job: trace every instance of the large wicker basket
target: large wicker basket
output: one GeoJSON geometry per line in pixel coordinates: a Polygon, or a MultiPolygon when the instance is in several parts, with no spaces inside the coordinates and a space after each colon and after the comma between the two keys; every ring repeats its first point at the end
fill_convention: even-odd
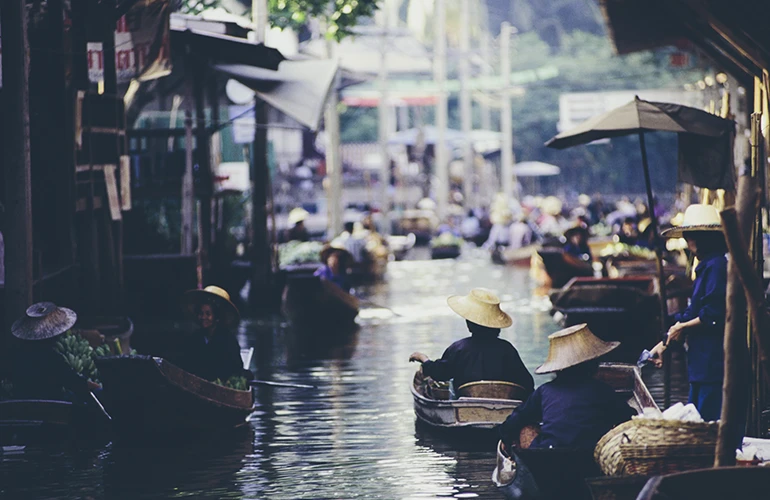
{"type": "Polygon", "coordinates": [[[594,455],[603,472],[608,475],[656,475],[682,471],[711,466],[714,460],[718,429],[718,423],[686,422],[675,420],[650,419],[634,417],[631,421],[619,425],[603,436],[597,444],[594,455]]]}

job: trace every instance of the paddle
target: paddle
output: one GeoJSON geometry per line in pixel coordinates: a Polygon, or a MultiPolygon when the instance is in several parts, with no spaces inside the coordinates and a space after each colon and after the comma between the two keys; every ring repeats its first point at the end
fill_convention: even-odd
{"type": "Polygon", "coordinates": [[[109,421],[112,421],[112,417],[106,411],[101,403],[98,399],[93,393],[89,391],[92,401],[95,405],[101,412],[109,421]]]}
{"type": "Polygon", "coordinates": [[[361,303],[370,307],[388,310],[389,311],[394,315],[399,317],[403,317],[403,316],[392,309],[388,307],[377,304],[367,299],[362,299],[364,298],[357,297],[360,303],[361,303]]]}
{"type": "Polygon", "coordinates": [[[317,389],[317,386],[301,384],[284,383],[268,381],[258,380],[250,380],[248,383],[253,386],[256,385],[270,386],[283,387],[303,389],[317,389]]]}

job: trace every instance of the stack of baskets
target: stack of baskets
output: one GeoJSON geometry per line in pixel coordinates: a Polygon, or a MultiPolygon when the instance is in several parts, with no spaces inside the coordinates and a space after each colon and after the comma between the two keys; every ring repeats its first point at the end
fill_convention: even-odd
{"type": "Polygon", "coordinates": [[[715,422],[692,422],[634,417],[629,421],[617,426],[600,439],[594,451],[594,457],[604,473],[611,476],[638,475],[657,475],[713,466],[719,424],[715,422]]]}

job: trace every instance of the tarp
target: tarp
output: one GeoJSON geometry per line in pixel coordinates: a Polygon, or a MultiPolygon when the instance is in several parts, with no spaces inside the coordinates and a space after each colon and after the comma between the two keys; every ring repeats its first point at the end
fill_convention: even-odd
{"type": "Polygon", "coordinates": [[[323,60],[284,61],[279,64],[277,71],[240,64],[223,64],[215,65],[215,69],[237,80],[255,91],[259,97],[269,104],[312,130],[318,130],[329,93],[332,89],[338,69],[336,61],[327,59],[323,60]]]}

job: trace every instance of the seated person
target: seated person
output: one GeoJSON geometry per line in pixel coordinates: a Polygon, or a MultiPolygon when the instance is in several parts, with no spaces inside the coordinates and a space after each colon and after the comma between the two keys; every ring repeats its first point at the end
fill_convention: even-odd
{"type": "Polygon", "coordinates": [[[498,337],[501,328],[506,328],[512,325],[512,319],[508,314],[501,310],[499,298],[486,289],[475,288],[466,296],[450,296],[446,301],[452,310],[465,319],[471,336],[455,342],[447,348],[440,359],[432,361],[423,353],[414,352],[408,360],[421,362],[424,374],[436,380],[443,381],[451,380],[455,389],[469,382],[484,380],[489,381],[507,381],[522,386],[529,394],[534,388],[533,378],[524,365],[515,347],[508,341],[498,337]]]}
{"type": "Polygon", "coordinates": [[[632,246],[638,244],[638,239],[639,237],[636,220],[632,217],[626,217],[623,222],[617,235],[618,242],[632,246]]]}
{"type": "Polygon", "coordinates": [[[249,379],[251,374],[243,369],[243,363],[240,353],[240,347],[234,331],[240,320],[239,312],[226,291],[216,286],[207,286],[206,288],[187,291],[183,298],[183,306],[188,316],[194,320],[198,328],[190,335],[186,336],[179,349],[170,356],[170,360],[181,368],[199,377],[212,381],[218,379],[225,383],[230,376],[245,376],[249,379]]]}
{"type": "Polygon", "coordinates": [[[309,215],[307,211],[302,208],[298,207],[291,210],[288,216],[288,223],[291,227],[287,232],[285,239],[287,241],[298,241],[305,242],[310,240],[309,232],[304,223],[309,215]]]}
{"type": "Polygon", "coordinates": [[[50,302],[42,302],[31,305],[26,311],[25,316],[16,321],[12,326],[12,333],[16,339],[12,347],[11,366],[14,396],[21,399],[67,400],[85,402],[90,396],[89,391],[99,389],[99,385],[78,374],[54,347],[59,337],[69,331],[78,319],[76,313],[69,309],[57,306],[50,302]]]}
{"type": "Polygon", "coordinates": [[[314,275],[335,284],[345,292],[350,293],[351,288],[348,279],[347,272],[353,260],[352,256],[346,249],[336,246],[328,245],[321,251],[320,256],[323,266],[316,270],[314,275]]]}
{"type": "Polygon", "coordinates": [[[497,428],[504,446],[508,447],[518,442],[520,433],[523,427],[540,425],[539,433],[530,444],[530,448],[567,448],[591,452],[601,437],[613,427],[629,419],[635,413],[610,386],[594,378],[598,367],[598,358],[619,346],[619,342],[605,342],[594,335],[585,324],[579,324],[549,335],[549,353],[545,363],[536,369],[535,374],[556,373],[556,379],[542,385],[497,428]]]}
{"type": "Polygon", "coordinates": [[[585,261],[591,261],[592,259],[590,247],[588,243],[589,233],[587,228],[582,225],[577,225],[565,231],[564,235],[567,241],[564,246],[564,252],[585,261]]]}

